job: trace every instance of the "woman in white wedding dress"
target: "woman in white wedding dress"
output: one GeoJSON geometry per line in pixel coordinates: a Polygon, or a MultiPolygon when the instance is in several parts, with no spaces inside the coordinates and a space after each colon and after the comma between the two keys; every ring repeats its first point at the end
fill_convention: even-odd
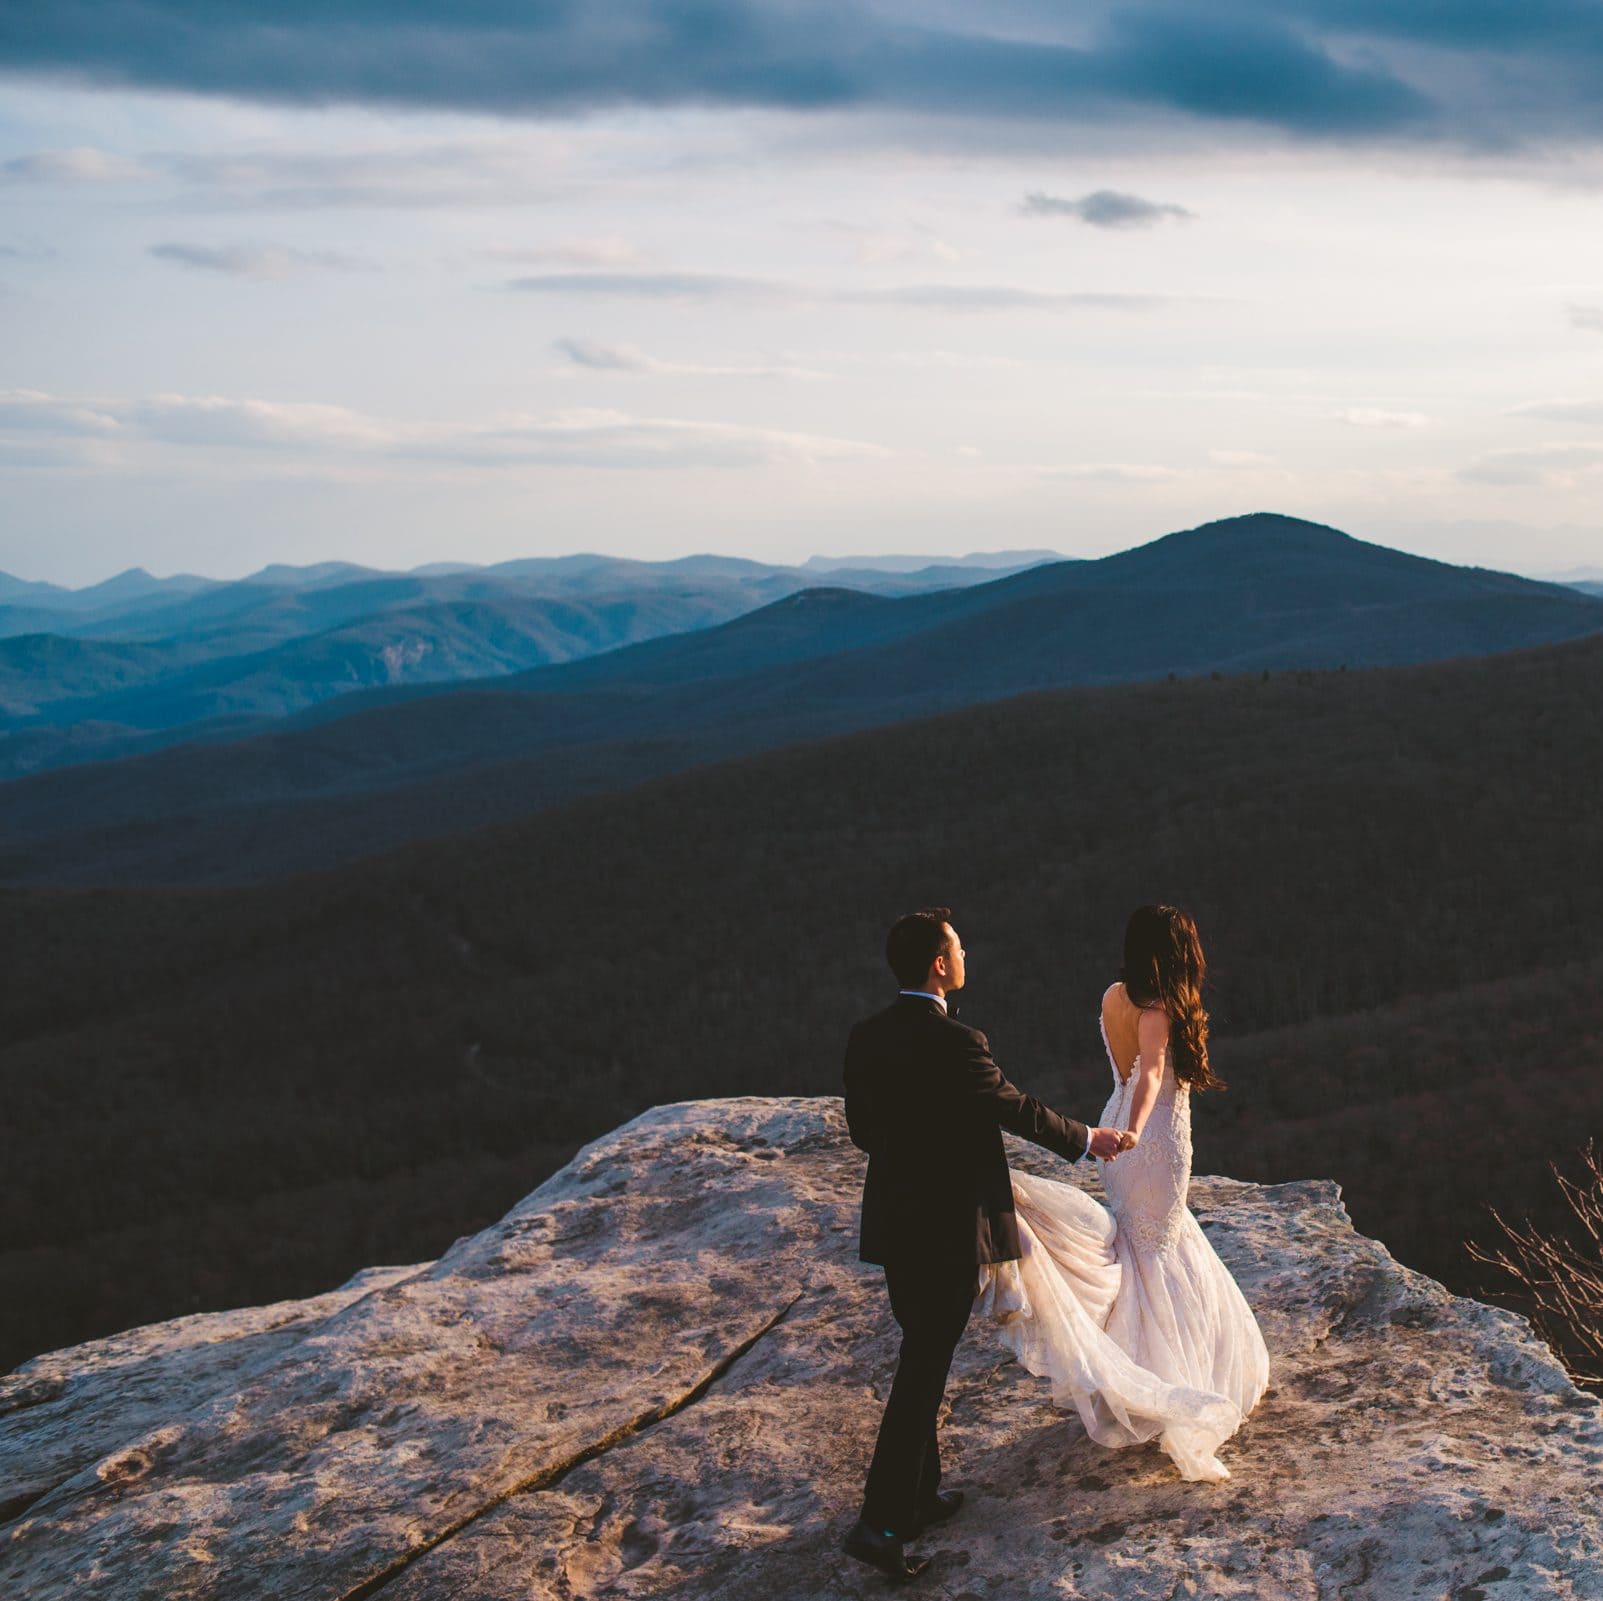
{"type": "Polygon", "coordinates": [[[1050,1380],[1056,1404],[1076,1407],[1090,1437],[1111,1448],[1156,1439],[1188,1480],[1223,1480],[1230,1475],[1215,1453],[1260,1399],[1268,1380],[1268,1352],[1250,1307],[1186,1205],[1191,1163],[1190,1098],[1192,1091],[1224,1087],[1211,1073],[1201,988],[1206,966],[1194,923],[1186,913],[1170,906],[1144,906],[1133,914],[1127,927],[1122,977],[1103,997],[1101,1026],[1114,1086],[1100,1123],[1126,1130],[1133,1143],[1101,1169],[1108,1209],[1075,1186],[1013,1171],[1014,1198],[1024,1256],[982,1269],[978,1310],[997,1322],[1001,1338],[1031,1372],[1050,1380]]]}

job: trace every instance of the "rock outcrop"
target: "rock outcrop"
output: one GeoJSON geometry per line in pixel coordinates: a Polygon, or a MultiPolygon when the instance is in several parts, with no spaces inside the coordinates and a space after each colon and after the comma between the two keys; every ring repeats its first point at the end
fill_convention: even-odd
{"type": "MultiPolygon", "coordinates": [[[[325,1297],[250,1311],[191,1317],[35,1359],[0,1383],[0,1597],[39,1600],[508,1601],[533,1597],[841,1597],[884,1594],[881,1579],[841,1555],[896,1347],[879,1275],[854,1259],[861,1156],[846,1142],[838,1101],[742,1099],[659,1107],[593,1144],[498,1223],[426,1266],[373,1270],[325,1297]]],[[[922,1592],[947,1597],[1451,1598],[1455,1601],[1603,1598],[1603,1417],[1517,1317],[1451,1295],[1352,1230],[1332,1183],[1259,1186],[1199,1177],[1191,1204],[1260,1317],[1275,1364],[1270,1393],[1224,1454],[1236,1477],[1221,1486],[1182,1483],[1156,1446],[1111,1453],[1093,1445],[978,1323],[971,1326],[949,1384],[948,1461],[970,1502],[926,1543],[936,1558],[922,1592]]],[[[1045,1154],[1017,1145],[1018,1165],[1093,1185],[1045,1154]]]]}

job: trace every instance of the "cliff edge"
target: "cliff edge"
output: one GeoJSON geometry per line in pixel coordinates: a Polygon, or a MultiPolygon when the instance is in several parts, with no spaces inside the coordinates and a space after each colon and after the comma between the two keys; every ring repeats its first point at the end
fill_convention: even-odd
{"type": "MultiPolygon", "coordinates": [[[[286,1601],[524,1601],[530,1597],[878,1597],[885,1583],[837,1550],[855,1507],[896,1345],[879,1274],[855,1262],[861,1164],[834,1099],[731,1099],[659,1107],[592,1144],[499,1222],[424,1266],[376,1269],[317,1299],[176,1320],[37,1358],[0,1382],[0,1595],[42,1601],[282,1598],[286,1601]]],[[[1517,1317],[1450,1294],[1354,1232],[1330,1182],[1256,1185],[1198,1177],[1191,1204],[1259,1316],[1275,1363],[1268,1396],[1223,1454],[1235,1477],[1220,1486],[1181,1483],[1156,1445],[1112,1453],[1095,1446],[976,1321],[948,1385],[947,1461],[969,1504],[922,1545],[936,1560],[914,1593],[950,1598],[1449,1598],[1460,1601],[1603,1598],[1603,1415],[1517,1317]]],[[[1017,1165],[1096,1186],[1045,1154],[1014,1144],[1017,1165]]]]}

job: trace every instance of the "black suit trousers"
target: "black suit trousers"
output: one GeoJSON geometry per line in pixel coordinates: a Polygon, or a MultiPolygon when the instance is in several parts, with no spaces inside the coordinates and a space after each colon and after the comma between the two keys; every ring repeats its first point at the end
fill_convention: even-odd
{"type": "Polygon", "coordinates": [[[922,1512],[933,1503],[941,1478],[936,1422],[955,1348],[967,1323],[977,1286],[977,1270],[973,1262],[930,1262],[909,1260],[885,1264],[885,1275],[892,1311],[903,1333],[896,1375],[884,1412],[865,1490],[862,1517],[875,1528],[910,1537],[922,1512]]]}

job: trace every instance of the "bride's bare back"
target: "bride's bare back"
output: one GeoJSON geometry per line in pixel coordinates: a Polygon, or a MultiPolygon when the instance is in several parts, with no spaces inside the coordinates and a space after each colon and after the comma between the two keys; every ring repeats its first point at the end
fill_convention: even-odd
{"type": "Polygon", "coordinates": [[[1140,1054],[1139,1025],[1142,1009],[1131,1000],[1122,982],[1114,982],[1103,995],[1101,1006],[1103,1031],[1114,1067],[1121,1080],[1128,1079],[1140,1054]]]}

